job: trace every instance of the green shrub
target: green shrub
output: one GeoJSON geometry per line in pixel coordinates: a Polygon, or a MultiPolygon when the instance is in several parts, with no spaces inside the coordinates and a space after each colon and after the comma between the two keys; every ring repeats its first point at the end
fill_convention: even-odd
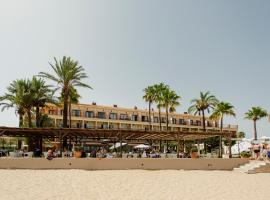
{"type": "Polygon", "coordinates": [[[198,152],[198,148],[195,146],[194,145],[191,149],[192,154],[194,152],[198,152]]]}
{"type": "Polygon", "coordinates": [[[249,152],[241,152],[240,156],[241,154],[241,157],[246,158],[250,158],[251,157],[251,153],[249,152]]]}
{"type": "Polygon", "coordinates": [[[82,151],[83,149],[83,147],[81,146],[75,146],[75,151],[82,151]]]}

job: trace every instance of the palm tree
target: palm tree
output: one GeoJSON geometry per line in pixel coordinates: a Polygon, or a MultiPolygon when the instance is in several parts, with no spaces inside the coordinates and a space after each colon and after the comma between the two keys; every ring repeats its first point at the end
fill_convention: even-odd
{"type": "Polygon", "coordinates": [[[19,79],[12,82],[8,88],[7,87],[8,92],[4,96],[0,97],[0,101],[1,101],[0,105],[2,105],[2,111],[5,109],[12,108],[10,107],[15,107],[16,111],[19,115],[19,127],[23,126],[23,119],[25,114],[27,114],[28,123],[28,127],[32,127],[32,111],[31,113],[33,96],[31,93],[31,84],[30,80],[19,79]]]}
{"type": "Polygon", "coordinates": [[[143,98],[147,103],[148,101],[149,109],[149,126],[150,130],[152,129],[151,124],[151,107],[156,98],[156,92],[154,86],[149,86],[143,90],[145,94],[144,94],[143,98]]]}
{"type": "Polygon", "coordinates": [[[267,111],[264,109],[260,107],[253,107],[246,113],[245,114],[245,119],[253,120],[254,126],[254,139],[257,140],[257,129],[256,122],[262,118],[267,117],[268,115],[267,111]]]}
{"type": "MultiPolygon", "coordinates": [[[[234,105],[233,107],[230,103],[224,102],[219,102],[214,109],[214,110],[211,116],[210,115],[210,119],[220,120],[220,130],[222,133],[223,129],[223,124],[224,116],[226,115],[230,116],[234,116],[235,117],[236,115],[234,109],[234,105]]],[[[220,148],[219,153],[219,157],[222,158],[222,138],[223,137],[219,136],[219,146],[220,148]]],[[[229,152],[230,156],[232,154],[229,152]]],[[[228,150],[230,151],[230,149],[228,150]]]]}
{"type": "Polygon", "coordinates": [[[22,127],[23,125],[23,118],[26,112],[22,100],[25,93],[25,80],[21,80],[16,80],[11,83],[10,86],[7,87],[8,92],[4,94],[4,95],[0,97],[0,106],[2,106],[1,112],[2,111],[6,110],[4,109],[15,108],[15,113],[19,115],[19,127],[22,127]]]}
{"type": "MultiPolygon", "coordinates": [[[[72,88],[71,86],[70,91],[68,99],[68,105],[69,121],[69,126],[71,129],[72,121],[71,117],[72,115],[72,104],[78,104],[79,102],[79,98],[81,97],[78,93],[76,89],[73,86],[72,88]]],[[[63,96],[62,94],[60,98],[59,98],[61,103],[63,103],[63,96]]]]}
{"type": "Polygon", "coordinates": [[[200,114],[198,115],[202,114],[203,126],[203,130],[206,131],[205,116],[205,111],[210,112],[210,109],[214,109],[214,108],[218,102],[218,101],[215,96],[212,95],[211,96],[209,91],[205,92],[207,93],[200,92],[200,98],[191,100],[192,105],[189,107],[188,111],[189,113],[193,113],[195,115],[200,114]]]}
{"type": "Polygon", "coordinates": [[[176,107],[180,105],[179,100],[181,97],[176,94],[175,91],[171,90],[168,87],[167,89],[163,91],[163,105],[161,105],[165,108],[166,112],[166,129],[168,132],[169,128],[168,130],[169,120],[169,112],[174,112],[176,108],[176,107]]]}
{"type": "Polygon", "coordinates": [[[68,127],[68,103],[69,95],[71,88],[72,87],[76,88],[77,87],[83,87],[87,88],[92,89],[88,84],[82,82],[82,80],[88,77],[84,71],[84,69],[81,65],[80,67],[78,62],[73,60],[69,57],[64,57],[59,61],[58,62],[56,58],[54,58],[55,64],[50,64],[55,74],[56,75],[48,74],[50,73],[40,72],[39,74],[40,76],[51,80],[57,83],[57,85],[56,90],[61,89],[61,94],[63,94],[63,127],[66,128],[68,127]]]}
{"type": "Polygon", "coordinates": [[[34,76],[31,81],[31,90],[33,102],[32,103],[33,107],[35,107],[36,115],[36,127],[40,127],[40,108],[44,107],[46,104],[47,103],[51,103],[56,104],[56,102],[53,97],[53,91],[49,88],[52,86],[46,85],[45,80],[39,79],[34,76]]]}
{"type": "Polygon", "coordinates": [[[157,105],[157,106],[159,113],[159,122],[160,130],[162,129],[161,120],[161,108],[163,107],[164,103],[164,97],[163,99],[164,91],[165,91],[170,88],[169,87],[169,86],[163,83],[158,83],[160,84],[156,84],[152,87],[154,87],[155,95],[155,102],[157,105]]]}

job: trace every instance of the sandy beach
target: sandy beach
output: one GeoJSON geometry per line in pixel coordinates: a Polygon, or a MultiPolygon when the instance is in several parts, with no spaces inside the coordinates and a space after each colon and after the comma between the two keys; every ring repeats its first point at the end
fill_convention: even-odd
{"type": "Polygon", "coordinates": [[[270,174],[256,174],[250,175],[237,172],[225,171],[191,171],[175,170],[153,171],[133,170],[111,171],[96,171],[74,170],[0,170],[1,184],[1,195],[0,199],[10,200],[26,199],[24,200],[37,199],[43,200],[52,199],[66,199],[117,200],[139,200],[144,199],[148,200],[167,199],[171,200],[182,199],[209,199],[224,199],[237,200],[254,199],[258,200],[269,199],[270,193],[269,186],[270,178],[270,174]]]}

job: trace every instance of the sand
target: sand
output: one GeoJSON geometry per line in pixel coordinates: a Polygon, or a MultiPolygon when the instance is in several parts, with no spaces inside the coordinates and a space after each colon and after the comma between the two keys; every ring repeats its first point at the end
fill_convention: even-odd
{"type": "Polygon", "coordinates": [[[68,199],[109,200],[166,200],[186,199],[195,200],[201,200],[224,199],[237,200],[254,199],[258,200],[270,198],[270,174],[259,174],[251,175],[228,171],[184,171],[180,170],[150,171],[135,170],[109,171],[61,170],[0,170],[1,185],[0,190],[0,200],[26,199],[29,200],[34,199],[43,200],[48,199],[59,200],[63,199],[68,200],[68,199]]]}

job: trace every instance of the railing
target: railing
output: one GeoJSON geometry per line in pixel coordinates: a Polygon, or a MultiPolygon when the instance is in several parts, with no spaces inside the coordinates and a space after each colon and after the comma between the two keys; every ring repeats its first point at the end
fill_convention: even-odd
{"type": "MultiPolygon", "coordinates": [[[[170,127],[172,125],[186,126],[186,127],[190,126],[199,127],[203,127],[203,124],[201,123],[195,122],[191,123],[188,121],[182,122],[181,124],[178,120],[176,123],[172,123],[170,120],[169,123],[170,127]]],[[[149,123],[149,120],[141,121],[142,120],[138,120],[136,121],[130,119],[132,118],[120,119],[121,118],[111,119],[109,118],[109,120],[114,120],[125,121],[136,122],[149,123]]],[[[238,125],[223,124],[223,129],[227,130],[230,129],[238,129],[238,125]]],[[[206,128],[211,128],[216,129],[214,128],[220,129],[220,124],[210,124],[206,123],[206,128]]],[[[94,117],[86,117],[84,118],[95,119],[100,119],[105,120],[108,118],[102,118],[97,115],[92,116],[94,117]]],[[[159,122],[153,122],[152,120],[152,125],[154,125],[159,126],[159,122]]],[[[166,124],[166,121],[162,121],[161,124],[166,124]]],[[[80,116],[75,116],[78,117],[82,117],[80,116]]]]}

